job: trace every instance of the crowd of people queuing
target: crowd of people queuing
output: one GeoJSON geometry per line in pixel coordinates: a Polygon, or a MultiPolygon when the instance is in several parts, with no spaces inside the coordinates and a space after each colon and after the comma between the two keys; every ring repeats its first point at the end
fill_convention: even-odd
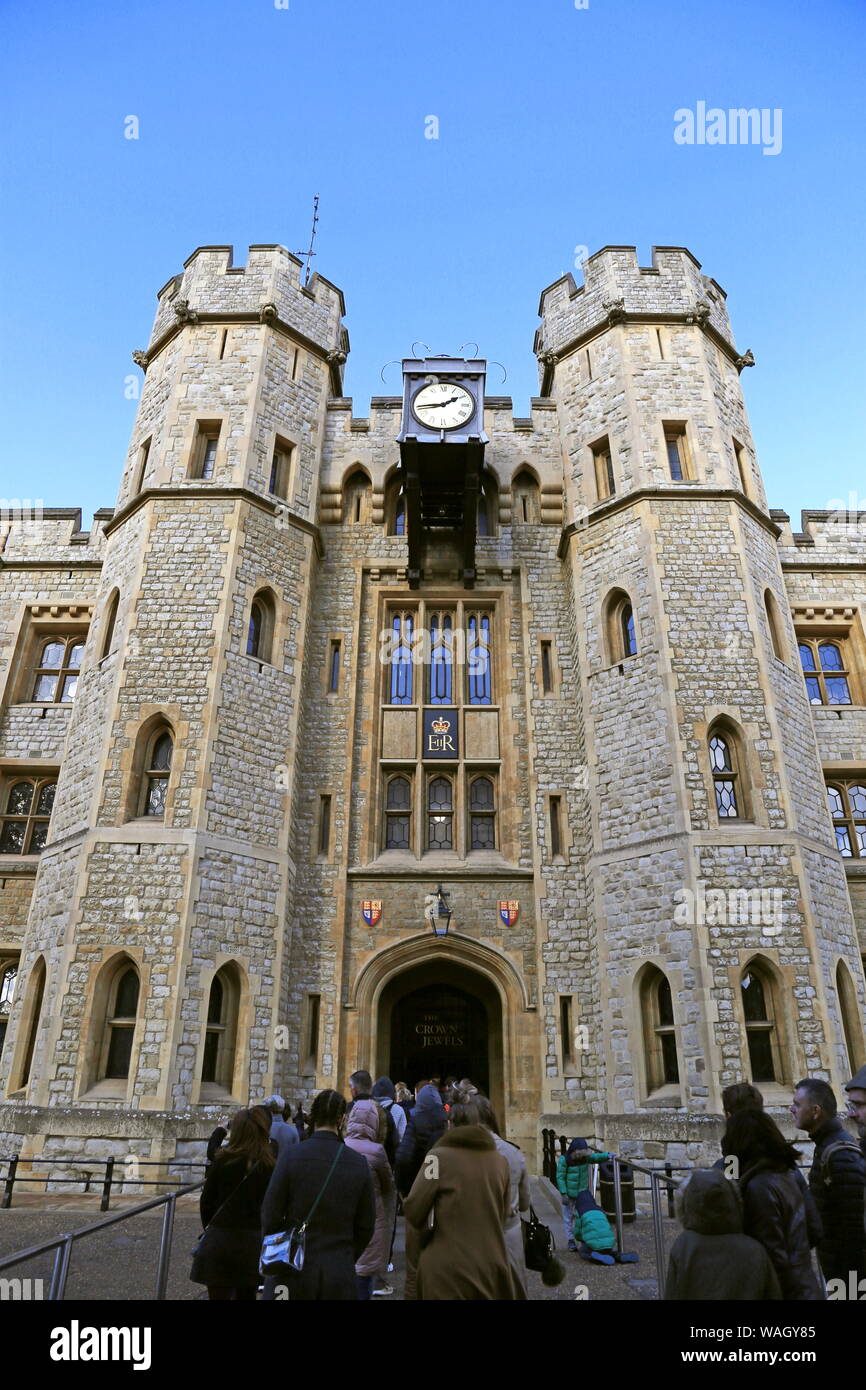
{"type": "MultiPolygon", "coordinates": [[[[365,1300],[390,1294],[397,1212],[405,1217],[405,1293],[406,1300],[522,1300],[528,1297],[523,1223],[530,1213],[529,1177],[523,1153],[504,1138],[491,1101],[468,1080],[430,1078],[414,1089],[360,1069],[349,1078],[350,1100],[336,1090],[323,1090],[306,1115],[277,1096],[236,1113],[211,1135],[200,1209],[204,1231],[195,1250],[191,1279],[207,1286],[209,1299],[365,1300]],[[282,1274],[260,1273],[262,1242],[282,1240],[287,1232],[302,1252],[282,1274]]],[[[859,1144],[843,1125],[832,1088],[825,1081],[806,1077],[795,1089],[790,1114],[815,1146],[807,1182],[799,1169],[799,1153],[764,1109],[761,1092],[746,1082],[723,1092],[726,1126],[715,1166],[693,1170],[679,1186],[675,1201],[682,1230],[671,1248],[664,1297],[671,1300],[819,1299],[856,1296],[866,1276],[866,1066],[846,1086],[848,1115],[859,1126],[859,1144]]],[[[632,1258],[617,1251],[610,1226],[591,1195],[590,1166],[611,1157],[576,1138],[559,1160],[556,1174],[568,1248],[603,1262],[632,1258]]]]}
{"type": "Polygon", "coordinates": [[[349,1078],[350,1099],[330,1089],[317,1094],[307,1117],[299,1105],[293,1114],[280,1095],[238,1112],[215,1129],[207,1146],[208,1165],[200,1205],[204,1231],[194,1253],[191,1280],[206,1285],[211,1300],[275,1300],[364,1300],[392,1294],[393,1249],[398,1210],[402,1206],[406,1230],[405,1299],[526,1299],[527,1293],[521,1214],[529,1212],[529,1179],[524,1155],[502,1137],[493,1105],[469,1079],[418,1082],[414,1094],[405,1084],[359,1070],[349,1078]],[[260,1272],[262,1241],[303,1229],[303,1262],[283,1276],[260,1272]]]}

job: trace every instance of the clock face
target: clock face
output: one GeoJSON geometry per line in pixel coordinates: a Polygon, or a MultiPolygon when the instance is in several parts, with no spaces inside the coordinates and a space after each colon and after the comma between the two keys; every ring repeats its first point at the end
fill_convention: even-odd
{"type": "Polygon", "coordinates": [[[475,412],[475,401],[471,394],[463,387],[452,382],[443,381],[423,386],[415,395],[412,401],[412,410],[417,419],[428,428],[440,430],[454,429],[467,422],[475,412]]]}

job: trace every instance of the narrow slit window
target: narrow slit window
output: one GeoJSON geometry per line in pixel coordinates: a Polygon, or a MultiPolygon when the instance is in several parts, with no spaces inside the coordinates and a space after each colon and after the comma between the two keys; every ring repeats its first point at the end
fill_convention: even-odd
{"type": "Polygon", "coordinates": [[[228,333],[228,329],[223,329],[222,331],[219,354],[219,359],[224,360],[228,333]]]}
{"type": "Polygon", "coordinates": [[[319,1048],[320,1010],[320,994],[309,994],[308,999],[308,1057],[313,1064],[317,1065],[319,1048]]]}
{"type": "Polygon", "coordinates": [[[291,374],[291,379],[294,381],[297,377],[297,371],[299,359],[299,350],[296,346],[294,350],[291,374]]]}
{"type": "Polygon", "coordinates": [[[341,640],[331,640],[328,673],[328,693],[334,693],[338,692],[339,687],[341,656],[341,640]]]}
{"type": "Polygon", "coordinates": [[[542,640],[541,645],[541,660],[542,692],[545,694],[551,693],[553,689],[553,682],[551,648],[551,642],[548,640],[542,640]]]}
{"type": "Polygon", "coordinates": [[[570,1066],[574,1061],[572,1030],[572,999],[568,996],[560,996],[560,1033],[563,1068],[570,1066]]]}
{"type": "Polygon", "coordinates": [[[658,355],[660,360],[665,360],[665,356],[662,336],[660,327],[655,330],[658,349],[658,355]]]}
{"type": "Polygon", "coordinates": [[[562,857],[561,810],[561,797],[557,795],[549,798],[550,845],[552,858],[562,857]]]}
{"type": "Polygon", "coordinates": [[[323,794],[320,798],[319,832],[318,853],[323,856],[327,856],[329,852],[331,823],[331,794],[323,794]]]}

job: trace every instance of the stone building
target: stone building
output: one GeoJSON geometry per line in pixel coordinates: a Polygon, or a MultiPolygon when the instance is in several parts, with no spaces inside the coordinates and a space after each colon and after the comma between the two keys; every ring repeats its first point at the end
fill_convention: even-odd
{"type": "Polygon", "coordinates": [[[485,394],[481,359],[407,359],[402,396],[373,398],[369,418],[356,418],[341,389],[348,342],[342,293],[279,246],[252,246],[242,267],[225,247],[200,247],[159,294],[137,417],[115,508],[99,511],[88,534],[74,508],[6,515],[0,537],[0,1007],[3,1152],[170,1159],[198,1152],[218,1113],[277,1090],[295,1102],[363,1067],[413,1083],[435,1074],[470,1075],[490,1090],[508,1135],[535,1154],[542,1126],[594,1136],[622,1152],[684,1161],[717,1135],[721,1088],[751,1076],[777,1106],[804,1073],[842,1082],[863,1062],[866,925],[866,550],[860,518],[805,512],[802,533],[767,504],[739,380],[752,358],[734,345],[723,291],[685,248],[656,248],[651,267],[639,267],[634,248],[609,246],[587,260],[582,287],[566,276],[542,292],[536,345],[540,384],[528,418],[514,418],[509,398],[485,394]]]}

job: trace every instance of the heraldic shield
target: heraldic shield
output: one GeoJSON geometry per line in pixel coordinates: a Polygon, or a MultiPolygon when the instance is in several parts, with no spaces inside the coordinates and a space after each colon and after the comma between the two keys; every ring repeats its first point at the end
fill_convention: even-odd
{"type": "Polygon", "coordinates": [[[362,904],[362,913],[365,923],[369,926],[375,926],[380,920],[382,913],[382,904],[381,900],[364,900],[362,904]]]}
{"type": "Polygon", "coordinates": [[[499,913],[503,923],[507,926],[511,926],[517,921],[519,914],[519,902],[516,900],[499,900],[499,913]]]}

